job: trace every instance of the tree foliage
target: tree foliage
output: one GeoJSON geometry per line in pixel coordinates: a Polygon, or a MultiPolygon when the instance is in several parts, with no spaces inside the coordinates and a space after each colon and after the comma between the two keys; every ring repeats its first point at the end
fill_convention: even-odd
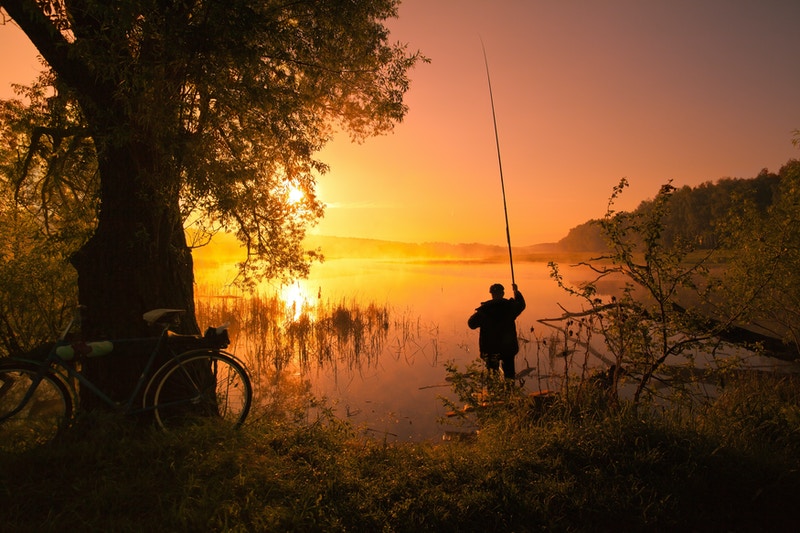
{"type": "Polygon", "coordinates": [[[779,181],[774,194],[774,201],[764,210],[756,200],[743,201],[737,211],[731,213],[726,233],[730,248],[734,250],[729,269],[731,293],[728,298],[735,301],[752,300],[753,304],[748,320],[768,332],[792,344],[796,349],[800,348],[800,161],[793,160],[784,165],[778,173],[779,181]]]}
{"type": "MultiPolygon", "coordinates": [[[[316,179],[328,169],[316,155],[339,128],[349,131],[354,140],[390,131],[408,110],[402,99],[409,85],[407,73],[422,57],[399,43],[391,44],[385,21],[397,15],[397,0],[225,0],[119,0],[0,0],[0,7],[31,39],[50,69],[53,89],[43,92],[41,103],[55,115],[46,117],[18,108],[14,110],[21,161],[27,161],[11,179],[19,201],[38,210],[34,220],[51,232],[74,230],[69,258],[77,273],[78,299],[86,308],[81,331],[88,336],[112,338],[149,335],[150,331],[141,318],[144,312],[158,307],[187,309],[181,332],[198,332],[194,309],[193,263],[185,226],[194,225],[189,237],[222,228],[236,235],[249,252],[243,271],[251,277],[304,276],[318,252],[303,250],[304,231],[323,214],[323,206],[315,193],[316,179]],[[304,192],[299,202],[290,200],[295,189],[304,192]],[[68,215],[71,203],[80,203],[80,210],[68,215]]],[[[139,373],[135,361],[91,361],[83,365],[90,378],[109,387],[112,396],[123,397],[139,373]]]]}
{"type": "Polygon", "coordinates": [[[6,187],[2,195],[6,202],[3,211],[25,210],[36,221],[43,236],[63,244],[66,250],[73,252],[88,239],[95,223],[98,202],[97,191],[98,187],[97,160],[92,141],[80,111],[69,97],[69,91],[49,74],[43,74],[32,87],[17,89],[24,100],[0,101],[0,177],[4,180],[6,187]]]}
{"type": "Polygon", "coordinates": [[[22,92],[27,102],[13,100],[0,103],[0,288],[0,354],[20,354],[54,338],[77,298],[75,272],[68,262],[69,257],[89,238],[96,211],[97,166],[92,144],[81,125],[80,112],[52,91],[55,80],[44,75],[34,86],[22,92]]]}
{"type": "MultiPolygon", "coordinates": [[[[32,214],[4,201],[0,211],[0,285],[3,289],[0,293],[0,357],[7,355],[21,355],[56,337],[65,319],[70,316],[75,297],[75,271],[69,267],[64,257],[65,248],[63,243],[49,239],[41,233],[39,223],[32,214]]],[[[7,183],[3,183],[0,188],[4,192],[8,192],[7,183]]]]}
{"type": "MultiPolygon", "coordinates": [[[[743,202],[747,202],[753,212],[763,214],[774,202],[781,179],[779,175],[764,169],[755,178],[724,178],[712,183],[708,181],[694,187],[684,186],[673,190],[670,196],[670,209],[664,215],[662,236],[668,243],[680,240],[691,243],[696,249],[709,250],[726,244],[725,235],[731,213],[737,213],[741,208],[743,202]]],[[[561,249],[571,251],[603,252],[609,248],[603,236],[601,220],[591,220],[572,229],[559,243],[561,249]]],[[[643,212],[652,208],[654,200],[650,199],[641,202],[634,212],[643,212]]]]}
{"type": "MultiPolygon", "coordinates": [[[[123,256],[120,266],[143,263],[138,272],[126,272],[125,279],[153,278],[152,271],[182,271],[162,287],[133,286],[130,292],[151,293],[151,297],[126,299],[151,301],[135,305],[137,313],[147,306],[174,305],[191,300],[191,290],[181,289],[169,298],[170,286],[185,284],[191,276],[190,257],[179,251],[185,247],[183,226],[187,221],[201,232],[223,228],[235,234],[249,250],[245,273],[256,276],[304,275],[316,253],[304,251],[301,244],[306,228],[323,215],[323,206],[315,194],[316,178],[328,169],[315,155],[341,126],[356,140],[390,131],[406,112],[403,96],[408,87],[407,71],[422,57],[400,44],[390,44],[385,21],[398,13],[396,0],[316,1],[287,2],[274,0],[105,2],[97,1],[1,0],[0,5],[28,35],[51,68],[64,109],[72,109],[75,121],[43,129],[36,120],[29,121],[30,154],[40,154],[41,173],[69,189],[73,157],[84,158],[90,151],[78,153],[70,148],[91,141],[97,160],[95,187],[83,209],[97,208],[94,234],[73,259],[79,273],[81,298],[95,300],[121,284],[120,277],[94,282],[102,273],[92,266],[102,255],[106,271],[116,269],[108,254],[123,256]],[[288,201],[292,190],[304,192],[301,201],[288,201]]],[[[37,174],[27,167],[21,176],[36,187],[37,174]]],[[[103,321],[100,310],[94,319],[103,321]]]]}
{"type": "MultiPolygon", "coordinates": [[[[188,2],[59,2],[5,1],[1,4],[25,30],[89,116],[92,138],[102,150],[108,144],[146,143],[160,147],[155,156],[163,159],[139,179],[164,180],[164,173],[176,174],[183,211],[201,226],[217,225],[235,232],[248,248],[250,258],[262,259],[263,275],[274,276],[284,272],[303,273],[307,270],[297,236],[322,213],[323,207],[314,194],[315,175],[328,168],[313,157],[331,137],[334,120],[347,128],[356,139],[389,131],[407,110],[401,97],[409,85],[405,73],[420,56],[407,54],[404,45],[387,46],[388,33],[381,21],[396,14],[395,2],[284,2],[280,1],[188,2]],[[285,199],[290,186],[304,191],[303,205],[289,204],[285,199]],[[112,116],[119,106],[104,106],[108,99],[125,102],[124,116],[112,116]]],[[[66,128],[57,135],[70,136],[66,128]]]]}
{"type": "Polygon", "coordinates": [[[606,240],[605,253],[582,264],[596,273],[596,278],[575,288],[566,284],[556,264],[551,264],[553,278],[567,291],[582,298],[585,306],[581,311],[568,311],[554,322],[562,322],[565,333],[579,332],[589,338],[596,332],[605,343],[605,350],[613,359],[608,393],[615,398],[620,378],[637,381],[634,399],[638,401],[653,379],[665,380],[684,363],[692,365],[696,351],[713,354],[722,341],[731,340],[757,348],[770,344],[768,353],[785,357],[797,353],[800,346],[800,161],[790,161],[775,175],[763,170],[754,180],[721,180],[716,184],[705,183],[697,187],[677,189],[668,182],[653,199],[643,202],[633,212],[617,212],[613,205],[628,183],[624,178],[613,191],[605,218],[592,222],[606,240]],[[610,278],[623,288],[614,294],[602,290],[601,282],[610,278]]]}

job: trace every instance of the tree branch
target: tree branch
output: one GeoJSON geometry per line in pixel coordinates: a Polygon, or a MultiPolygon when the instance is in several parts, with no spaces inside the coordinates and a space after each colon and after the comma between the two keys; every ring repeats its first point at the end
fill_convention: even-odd
{"type": "Polygon", "coordinates": [[[39,6],[37,0],[0,0],[0,5],[17,24],[28,37],[44,59],[57,74],[63,80],[70,86],[80,89],[86,94],[95,94],[94,79],[88,66],[83,62],[78,60],[76,55],[69,52],[73,45],[55,23],[53,18],[48,17],[39,6]]]}

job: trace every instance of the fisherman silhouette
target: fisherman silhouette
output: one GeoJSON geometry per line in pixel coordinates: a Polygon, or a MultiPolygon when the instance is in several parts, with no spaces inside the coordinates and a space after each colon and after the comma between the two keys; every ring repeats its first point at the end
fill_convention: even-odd
{"type": "Polygon", "coordinates": [[[500,284],[492,284],[489,289],[492,298],[481,303],[472,316],[468,320],[468,326],[472,329],[480,328],[479,337],[480,356],[490,371],[497,371],[502,363],[503,376],[508,379],[515,379],[515,357],[519,350],[515,320],[526,307],[525,301],[516,284],[512,285],[514,296],[508,299],[504,298],[505,288],[500,284]]]}

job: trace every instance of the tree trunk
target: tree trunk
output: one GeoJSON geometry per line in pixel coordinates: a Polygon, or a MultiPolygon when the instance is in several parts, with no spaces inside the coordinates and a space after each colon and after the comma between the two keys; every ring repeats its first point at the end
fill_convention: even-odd
{"type": "MultiPolygon", "coordinates": [[[[80,303],[86,307],[82,332],[87,339],[116,339],[158,335],[141,318],[146,311],[158,308],[186,309],[180,330],[185,333],[197,333],[198,329],[194,313],[192,256],[185,239],[178,196],[178,177],[175,170],[158,164],[158,154],[152,154],[151,147],[143,143],[98,149],[102,200],[96,232],[72,259],[77,272],[80,303]]],[[[127,399],[134,387],[149,353],[140,353],[85,360],[84,366],[87,376],[117,402],[127,399]]],[[[87,408],[102,406],[95,397],[82,392],[82,401],[87,408]]]]}
{"type": "MultiPolygon", "coordinates": [[[[62,81],[73,89],[97,150],[101,204],[95,233],[71,260],[78,273],[79,303],[87,307],[82,332],[86,340],[142,337],[158,333],[149,331],[141,316],[145,312],[160,307],[186,309],[181,332],[192,333],[199,331],[194,317],[192,260],[183,231],[179,196],[181,181],[178,144],[181,140],[179,123],[183,76],[181,56],[171,57],[162,37],[156,32],[139,35],[136,47],[134,35],[115,42],[119,35],[104,28],[119,29],[127,12],[119,19],[104,21],[101,16],[117,16],[106,4],[41,3],[30,0],[0,0],[4,10],[19,24],[62,81]],[[74,26],[74,44],[54,27],[55,15],[64,12],[74,26]]],[[[126,399],[141,372],[140,357],[112,356],[84,361],[84,369],[90,379],[117,401],[126,399]]],[[[164,19],[164,33],[169,35],[171,23],[184,24],[180,13],[167,10],[176,17],[164,19]]],[[[84,406],[98,405],[96,401],[86,396],[84,406]]]]}

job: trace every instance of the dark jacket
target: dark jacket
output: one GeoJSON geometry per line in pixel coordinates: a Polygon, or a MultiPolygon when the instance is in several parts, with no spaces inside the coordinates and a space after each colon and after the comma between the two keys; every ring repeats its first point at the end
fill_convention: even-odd
{"type": "Polygon", "coordinates": [[[526,307],[525,301],[520,291],[515,291],[513,298],[492,299],[481,303],[472,316],[468,319],[468,326],[472,329],[480,328],[479,341],[479,347],[481,354],[495,354],[503,356],[511,356],[516,354],[519,350],[515,320],[526,307]]]}

